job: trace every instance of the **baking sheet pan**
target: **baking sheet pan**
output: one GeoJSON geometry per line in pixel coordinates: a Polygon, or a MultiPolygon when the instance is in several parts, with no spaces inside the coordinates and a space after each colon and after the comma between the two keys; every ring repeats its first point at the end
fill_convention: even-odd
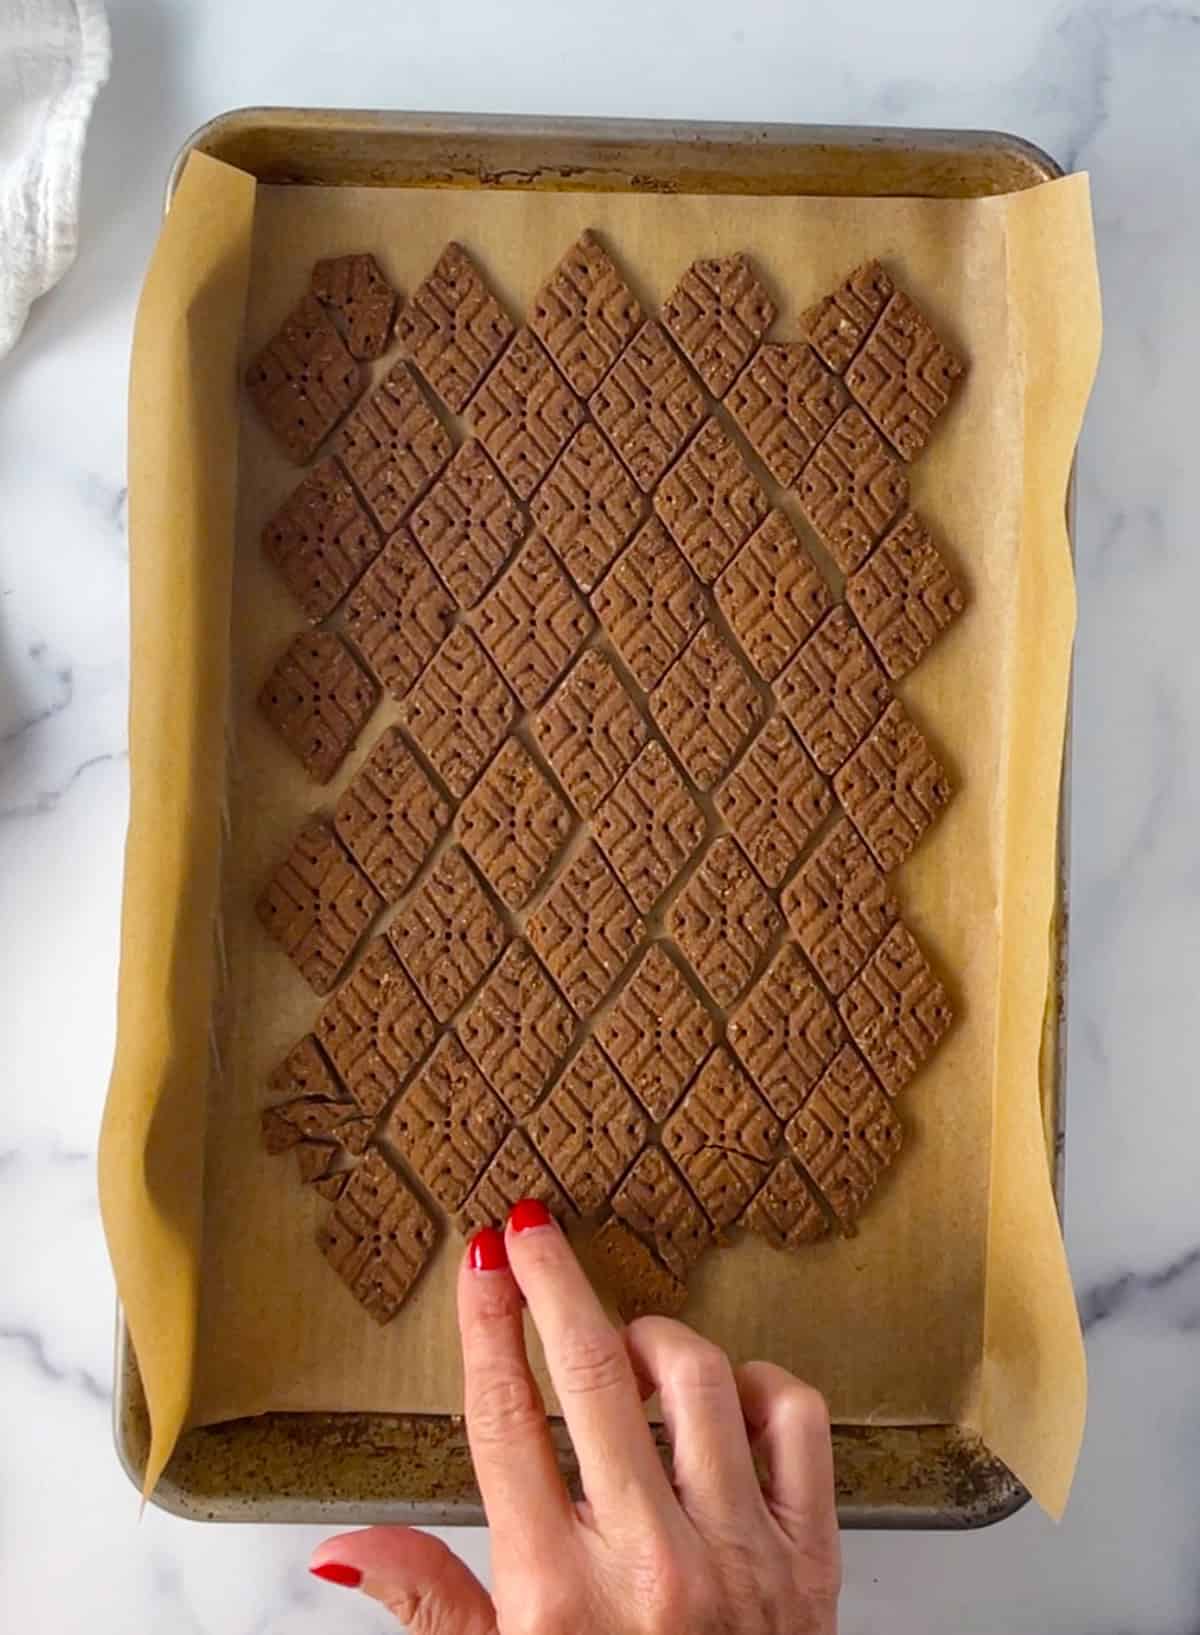
{"type": "MultiPolygon", "coordinates": [[[[1057,173],[1049,160],[1013,139],[896,132],[844,132],[560,121],[492,121],[274,112],[225,116],[190,143],[270,181],[588,189],[896,194],[969,197],[1032,185],[1057,173]]],[[[182,1513],[279,1519],[394,1517],[459,1522],[479,1517],[459,1425],[451,1416],[271,1415],[186,1433],[158,1491],[159,1501],[182,1513]]],[[[846,1524],[969,1525],[1005,1514],[1024,1497],[1020,1484],[970,1436],[946,1426],[838,1427],[839,1491],[846,1524]]],[[[135,1366],[124,1344],[119,1372],[118,1423],[123,1456],[134,1471],[144,1462],[145,1440],[135,1366]]],[[[1061,986],[1047,1009],[1043,1082],[1047,1133],[1054,1153],[1060,1152],[1061,986]]],[[[1066,864],[1060,853],[1060,893],[1066,864]]]]}

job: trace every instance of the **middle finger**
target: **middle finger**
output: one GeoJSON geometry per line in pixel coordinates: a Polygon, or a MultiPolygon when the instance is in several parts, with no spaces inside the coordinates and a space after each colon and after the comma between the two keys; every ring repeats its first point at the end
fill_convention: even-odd
{"type": "Polygon", "coordinates": [[[650,1434],[629,1357],[565,1237],[541,1206],[518,1204],[510,1218],[507,1239],[510,1264],[542,1341],[547,1364],[577,1455],[584,1488],[599,1530],[642,1524],[648,1512],[673,1513],[679,1509],[650,1434]]]}

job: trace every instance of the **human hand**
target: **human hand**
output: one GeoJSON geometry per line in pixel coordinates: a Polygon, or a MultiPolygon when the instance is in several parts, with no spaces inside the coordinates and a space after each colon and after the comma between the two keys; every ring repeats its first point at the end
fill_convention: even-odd
{"type": "Polygon", "coordinates": [[[782,1368],[758,1361],[733,1370],[723,1352],[677,1321],[644,1316],[620,1332],[611,1324],[562,1232],[541,1204],[528,1199],[514,1208],[504,1235],[489,1227],[472,1238],[460,1272],[458,1302],[464,1361],[466,1429],[492,1536],[493,1593],[438,1539],[414,1529],[381,1526],[327,1540],[314,1554],[310,1570],[332,1582],[353,1585],[385,1604],[414,1635],[835,1635],[840,1561],[828,1419],[822,1397],[782,1368]],[[542,1340],[547,1364],[575,1448],[585,1498],[572,1503],[558,1469],[545,1411],[525,1350],[522,1295],[542,1340]],[[657,1388],[673,1453],[673,1485],[660,1462],[641,1402],[657,1388]],[[753,1454],[762,1454],[768,1477],[760,1487],[753,1454]]]}

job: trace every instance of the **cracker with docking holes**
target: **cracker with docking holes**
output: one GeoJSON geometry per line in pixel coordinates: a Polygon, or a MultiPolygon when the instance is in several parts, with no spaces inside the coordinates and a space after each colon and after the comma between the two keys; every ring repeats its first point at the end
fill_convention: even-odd
{"type": "Polygon", "coordinates": [[[310,293],[288,316],[277,333],[250,364],[245,378],[249,393],[262,417],[288,455],[296,464],[306,464],[358,399],[366,382],[363,371],[350,353],[331,319],[310,293]]]}
{"type": "Polygon", "coordinates": [[[372,679],[357,661],[345,642],[332,631],[317,630],[297,636],[276,664],[260,690],[258,701],[261,712],[316,783],[328,784],[355,743],[375,707],[379,693],[372,679]]]}

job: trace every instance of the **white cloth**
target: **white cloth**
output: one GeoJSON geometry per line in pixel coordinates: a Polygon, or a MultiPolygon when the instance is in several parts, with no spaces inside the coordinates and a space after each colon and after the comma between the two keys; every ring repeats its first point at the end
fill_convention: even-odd
{"type": "Polygon", "coordinates": [[[0,0],[0,358],[12,347],[34,300],[53,286],[70,265],[76,254],[80,173],[84,137],[94,98],[108,76],[110,49],[108,26],[102,0],[0,0]]]}

